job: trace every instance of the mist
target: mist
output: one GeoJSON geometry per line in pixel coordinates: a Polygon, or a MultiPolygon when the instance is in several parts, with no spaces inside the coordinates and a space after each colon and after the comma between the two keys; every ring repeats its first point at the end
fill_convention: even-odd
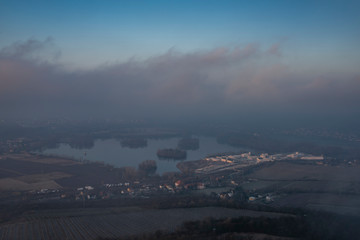
{"type": "Polygon", "coordinates": [[[0,50],[0,113],[3,118],[34,118],[38,119],[55,118],[84,119],[144,119],[156,121],[172,121],[177,122],[205,121],[273,123],[284,124],[289,121],[307,123],[316,123],[345,125],[360,116],[360,76],[352,73],[340,73],[332,71],[313,70],[308,72],[298,71],[296,66],[285,63],[280,43],[275,43],[268,49],[256,43],[233,47],[222,46],[217,48],[190,52],[180,52],[173,48],[162,54],[145,59],[132,58],[124,62],[109,62],[92,69],[69,69],[61,61],[61,51],[56,46],[52,38],[48,38],[43,41],[32,39],[17,42],[0,50]]]}

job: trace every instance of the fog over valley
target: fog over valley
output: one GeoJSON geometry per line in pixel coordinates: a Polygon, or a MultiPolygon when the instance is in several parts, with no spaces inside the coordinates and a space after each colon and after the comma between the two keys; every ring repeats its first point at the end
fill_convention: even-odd
{"type": "Polygon", "coordinates": [[[180,240],[184,239],[329,240],[360,239],[360,14],[360,0],[249,1],[235,0],[183,0],[179,1],[157,0],[105,0],[50,1],[38,0],[0,0],[0,240],[180,240]]]}
{"type": "Polygon", "coordinates": [[[358,73],[342,73],[312,69],[300,73],[296,67],[283,61],[282,43],[276,43],[267,48],[255,43],[230,47],[221,47],[184,53],[173,48],[162,54],[145,59],[132,58],[124,62],[109,62],[93,69],[79,70],[70,70],[57,59],[62,58],[54,39],[48,38],[44,40],[31,39],[16,42],[1,49],[0,54],[1,118],[27,118],[40,119],[45,118],[92,119],[144,119],[148,120],[189,121],[195,120],[232,122],[237,121],[267,123],[273,121],[307,121],[346,124],[359,116],[360,77],[358,73]]]}

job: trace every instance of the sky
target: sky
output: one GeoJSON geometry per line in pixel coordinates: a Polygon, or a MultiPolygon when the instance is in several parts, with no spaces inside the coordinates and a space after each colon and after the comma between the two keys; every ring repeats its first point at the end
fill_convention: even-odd
{"type": "Polygon", "coordinates": [[[125,1],[100,0],[96,1],[36,1],[0,0],[0,112],[2,116],[22,117],[29,116],[37,118],[52,117],[86,118],[91,117],[122,118],[161,118],[170,116],[174,119],[202,118],[206,119],[226,117],[239,119],[254,116],[265,119],[272,116],[303,116],[309,119],[316,118],[323,120],[341,116],[348,119],[358,117],[360,112],[360,27],[360,1],[264,1],[211,1],[125,1]]]}

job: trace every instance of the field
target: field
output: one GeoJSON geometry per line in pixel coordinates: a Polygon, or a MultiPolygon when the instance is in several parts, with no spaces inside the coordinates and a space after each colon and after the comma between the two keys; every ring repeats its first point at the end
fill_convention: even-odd
{"type": "Polygon", "coordinates": [[[261,168],[246,176],[248,181],[241,183],[242,188],[246,190],[261,193],[272,193],[274,202],[271,205],[278,207],[298,207],[329,211],[337,213],[355,215],[360,216],[360,166],[344,165],[333,166],[305,164],[300,164],[285,162],[279,162],[267,167],[261,168]]]}
{"type": "Polygon", "coordinates": [[[0,190],[5,191],[19,191],[38,190],[43,188],[54,189],[61,187],[68,188],[74,188],[86,185],[98,186],[103,184],[103,182],[115,182],[119,181],[119,172],[108,166],[98,163],[82,163],[69,159],[57,157],[52,157],[28,154],[24,153],[25,154],[16,154],[0,155],[0,190]]]}
{"type": "Polygon", "coordinates": [[[2,155],[0,161],[0,191],[25,191],[45,189],[58,189],[62,187],[56,180],[58,180],[71,177],[73,174],[62,172],[71,167],[78,166],[78,162],[67,159],[45,157],[41,156],[28,154],[24,153],[25,154],[20,154],[2,155]]]}
{"type": "Polygon", "coordinates": [[[207,217],[220,218],[246,216],[257,217],[262,216],[271,217],[275,217],[285,216],[285,214],[262,212],[247,210],[231,209],[216,207],[209,207],[205,208],[185,208],[157,210],[129,209],[109,209],[102,211],[98,209],[93,210],[91,209],[85,211],[79,210],[64,212],[65,211],[42,212],[26,215],[24,221],[20,223],[8,224],[0,226],[0,239],[18,239],[22,240],[41,239],[80,239],[95,239],[99,237],[117,237],[152,232],[158,229],[173,231],[185,221],[196,220],[200,220],[207,217]]]}
{"type": "Polygon", "coordinates": [[[63,158],[57,157],[51,157],[40,155],[35,155],[27,153],[23,153],[21,154],[13,154],[3,155],[2,158],[9,158],[14,160],[18,160],[30,162],[46,164],[54,164],[62,166],[69,166],[79,164],[81,163],[74,161],[70,159],[63,158]]]}
{"type": "Polygon", "coordinates": [[[278,207],[299,207],[320,210],[328,211],[340,214],[360,216],[360,196],[344,195],[324,193],[296,193],[287,195],[276,200],[272,205],[278,207]]]}
{"type": "Polygon", "coordinates": [[[269,167],[262,168],[251,174],[247,177],[259,179],[274,180],[297,180],[332,181],[355,181],[360,182],[360,178],[358,177],[360,173],[360,166],[358,165],[351,166],[351,165],[328,166],[324,165],[298,164],[286,162],[278,162],[269,167]]]}
{"type": "Polygon", "coordinates": [[[53,180],[69,177],[72,175],[60,172],[52,172],[50,173],[42,174],[26,175],[14,178],[4,178],[0,179],[0,191],[27,191],[37,189],[35,190],[42,189],[58,189],[62,187],[53,180]]]}
{"type": "Polygon", "coordinates": [[[304,164],[299,164],[284,162],[279,162],[267,167],[261,168],[246,176],[250,180],[242,184],[242,187],[247,190],[258,190],[271,191],[280,190],[284,191],[317,192],[347,193],[356,194],[360,194],[360,166],[351,166],[345,165],[335,166],[331,166],[304,164]]]}

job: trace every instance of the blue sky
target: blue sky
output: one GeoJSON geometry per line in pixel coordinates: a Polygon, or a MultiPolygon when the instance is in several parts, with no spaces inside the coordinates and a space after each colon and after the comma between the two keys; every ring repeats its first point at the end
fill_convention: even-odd
{"type": "Polygon", "coordinates": [[[182,52],[188,52],[224,46],[241,46],[255,42],[265,48],[277,42],[281,42],[287,58],[297,64],[322,60],[330,64],[349,68],[347,61],[338,59],[336,63],[330,61],[329,58],[346,58],[358,61],[360,36],[360,17],[358,13],[360,4],[355,1],[202,1],[65,1],[11,1],[1,0],[0,5],[0,48],[18,41],[22,41],[32,38],[42,40],[50,36],[62,53],[61,61],[81,66],[95,66],[104,62],[125,61],[132,57],[142,59],[161,54],[172,48],[182,52]]]}

